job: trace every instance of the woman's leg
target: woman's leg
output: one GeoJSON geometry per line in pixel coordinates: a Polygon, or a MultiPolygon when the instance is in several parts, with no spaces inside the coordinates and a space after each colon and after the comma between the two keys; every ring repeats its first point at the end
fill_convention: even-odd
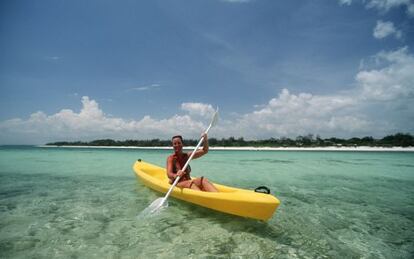
{"type": "Polygon", "coordinates": [[[208,192],[218,192],[217,188],[211,183],[207,180],[209,179],[204,178],[203,183],[204,190],[208,192]]]}
{"type": "Polygon", "coordinates": [[[194,184],[192,185],[197,185],[199,189],[204,190],[202,191],[213,192],[218,192],[218,191],[214,185],[208,181],[208,179],[204,177],[200,177],[193,180],[194,184]]]}
{"type": "Polygon", "coordinates": [[[201,190],[198,186],[198,185],[194,183],[194,180],[185,180],[187,181],[182,181],[178,183],[177,182],[177,187],[193,189],[194,190],[201,190]]]}

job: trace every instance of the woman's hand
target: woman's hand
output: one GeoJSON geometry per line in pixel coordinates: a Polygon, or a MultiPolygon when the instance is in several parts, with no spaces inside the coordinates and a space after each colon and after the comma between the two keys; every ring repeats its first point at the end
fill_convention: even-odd
{"type": "Polygon", "coordinates": [[[202,156],[203,155],[207,153],[209,149],[209,145],[208,140],[207,133],[203,133],[202,135],[203,139],[203,152],[202,156]]]}
{"type": "Polygon", "coordinates": [[[181,170],[179,170],[176,175],[177,175],[177,178],[179,175],[180,179],[184,174],[185,176],[186,172],[181,170]]]}

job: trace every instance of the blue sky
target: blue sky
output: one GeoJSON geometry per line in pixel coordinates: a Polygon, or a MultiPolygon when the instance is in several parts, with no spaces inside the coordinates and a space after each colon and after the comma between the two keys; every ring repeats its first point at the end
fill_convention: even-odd
{"type": "Polygon", "coordinates": [[[167,138],[178,131],[189,137],[198,137],[207,124],[214,108],[220,106],[220,123],[211,134],[216,137],[242,136],[248,139],[275,137],[293,137],[306,134],[318,134],[324,137],[382,136],[399,132],[414,132],[414,55],[414,3],[409,0],[372,0],[268,1],[264,0],[240,1],[209,0],[199,1],[111,1],[107,0],[59,1],[6,1],[0,4],[0,144],[39,144],[50,141],[65,140],[90,140],[100,138],[128,139],[167,138]]]}

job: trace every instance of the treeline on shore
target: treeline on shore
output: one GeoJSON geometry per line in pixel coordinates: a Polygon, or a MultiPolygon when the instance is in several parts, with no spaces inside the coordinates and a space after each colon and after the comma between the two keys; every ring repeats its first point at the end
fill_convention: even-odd
{"type": "MultiPolygon", "coordinates": [[[[209,142],[210,146],[225,147],[318,147],[337,146],[354,147],[359,146],[382,147],[394,147],[392,146],[405,147],[414,146],[414,138],[411,134],[405,133],[397,133],[397,134],[385,136],[384,138],[378,139],[368,136],[361,138],[356,137],[347,139],[335,138],[327,138],[323,139],[319,136],[315,136],[311,134],[304,136],[299,136],[294,139],[282,137],[283,138],[273,138],[261,140],[246,140],[243,138],[236,138],[232,137],[219,139],[213,138],[209,138],[209,142]]],[[[75,142],[60,141],[62,142],[47,143],[46,145],[64,146],[126,146],[149,147],[164,147],[171,146],[171,140],[162,140],[158,139],[144,140],[128,140],[120,141],[109,139],[101,139],[88,142],[77,141],[75,142]]],[[[184,145],[189,146],[196,146],[199,140],[189,139],[184,139],[184,145]]]]}

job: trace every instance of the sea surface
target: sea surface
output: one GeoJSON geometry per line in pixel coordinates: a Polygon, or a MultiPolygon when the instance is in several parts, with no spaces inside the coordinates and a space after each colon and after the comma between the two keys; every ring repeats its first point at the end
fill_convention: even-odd
{"type": "Polygon", "coordinates": [[[414,258],[414,152],[326,152],[304,151],[211,151],[205,156],[192,162],[192,176],[207,176],[212,181],[236,187],[251,189],[265,184],[282,203],[268,223],[220,213],[173,199],[169,200],[169,207],[153,217],[140,217],[140,213],[153,201],[162,196],[143,185],[135,176],[132,167],[137,158],[164,167],[169,150],[101,149],[22,147],[0,147],[0,258],[414,258]]]}

